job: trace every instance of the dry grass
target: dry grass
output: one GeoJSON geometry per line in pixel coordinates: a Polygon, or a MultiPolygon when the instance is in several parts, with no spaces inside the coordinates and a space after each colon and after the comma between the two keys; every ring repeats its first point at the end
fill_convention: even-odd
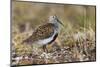
{"type": "Polygon", "coordinates": [[[63,6],[62,4],[58,9],[56,5],[53,6],[47,5],[47,7],[41,7],[35,4],[35,5],[31,3],[22,2],[22,3],[17,2],[13,2],[12,19],[12,65],[23,65],[32,64],[36,64],[61,63],[67,62],[84,61],[95,61],[96,55],[95,32],[95,8],[90,6],[87,6],[86,9],[82,6],[75,6],[69,5],[63,6]],[[49,47],[48,46],[49,52],[50,53],[45,53],[41,47],[37,47],[36,44],[31,45],[21,44],[22,41],[31,35],[35,27],[36,27],[41,24],[44,24],[40,21],[42,21],[48,17],[49,15],[53,15],[55,12],[57,16],[59,16],[61,21],[63,22],[64,26],[64,28],[63,26],[60,33],[58,36],[59,41],[60,45],[56,42],[53,43],[51,48],[49,47]],[[83,11],[87,11],[87,13],[83,14],[83,11]],[[82,12],[81,9],[83,9],[84,9],[82,12]],[[51,9],[51,12],[48,11],[50,11],[51,9]],[[45,11],[46,9],[47,11],[45,11]],[[64,10],[61,10],[62,9],[64,10]]]}

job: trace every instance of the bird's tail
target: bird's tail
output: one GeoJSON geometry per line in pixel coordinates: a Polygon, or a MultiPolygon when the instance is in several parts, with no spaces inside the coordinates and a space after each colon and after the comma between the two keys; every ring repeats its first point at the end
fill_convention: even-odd
{"type": "Polygon", "coordinates": [[[31,41],[28,37],[28,39],[23,40],[21,44],[28,44],[28,45],[32,44],[32,39],[31,41]]]}

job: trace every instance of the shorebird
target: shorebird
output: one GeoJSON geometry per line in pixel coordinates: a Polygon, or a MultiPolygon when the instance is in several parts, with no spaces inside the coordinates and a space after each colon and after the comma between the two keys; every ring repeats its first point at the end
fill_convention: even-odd
{"type": "Polygon", "coordinates": [[[51,44],[53,42],[54,42],[58,35],[60,30],[61,25],[63,25],[60,20],[59,20],[57,16],[53,15],[55,16],[50,16],[48,19],[48,23],[46,23],[37,27],[33,32],[31,36],[30,36],[25,40],[22,42],[25,43],[30,44],[35,43],[42,46],[45,53],[46,50],[48,53],[47,47],[46,49],[46,45],[51,44]]]}

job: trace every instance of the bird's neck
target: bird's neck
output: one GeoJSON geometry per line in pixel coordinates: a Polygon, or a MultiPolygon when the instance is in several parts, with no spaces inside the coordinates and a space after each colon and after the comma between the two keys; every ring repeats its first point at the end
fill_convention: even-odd
{"type": "Polygon", "coordinates": [[[58,32],[60,32],[60,24],[57,22],[55,22],[54,24],[53,22],[55,30],[58,32]]]}
{"type": "Polygon", "coordinates": [[[53,24],[56,31],[59,32],[60,30],[60,25],[58,21],[56,20],[52,20],[48,22],[53,24]]]}

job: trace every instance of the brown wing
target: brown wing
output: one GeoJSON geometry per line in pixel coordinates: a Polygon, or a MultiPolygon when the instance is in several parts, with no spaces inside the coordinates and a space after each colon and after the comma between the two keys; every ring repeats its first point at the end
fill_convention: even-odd
{"type": "Polygon", "coordinates": [[[43,25],[38,27],[33,33],[32,36],[33,41],[34,40],[38,40],[47,38],[53,35],[54,31],[53,27],[54,29],[53,24],[49,23],[47,23],[43,25]]]}
{"type": "Polygon", "coordinates": [[[29,38],[24,41],[26,42],[30,42],[28,43],[36,41],[47,38],[53,35],[54,31],[54,25],[50,23],[45,23],[47,24],[42,25],[35,29],[33,33],[29,38]]]}

